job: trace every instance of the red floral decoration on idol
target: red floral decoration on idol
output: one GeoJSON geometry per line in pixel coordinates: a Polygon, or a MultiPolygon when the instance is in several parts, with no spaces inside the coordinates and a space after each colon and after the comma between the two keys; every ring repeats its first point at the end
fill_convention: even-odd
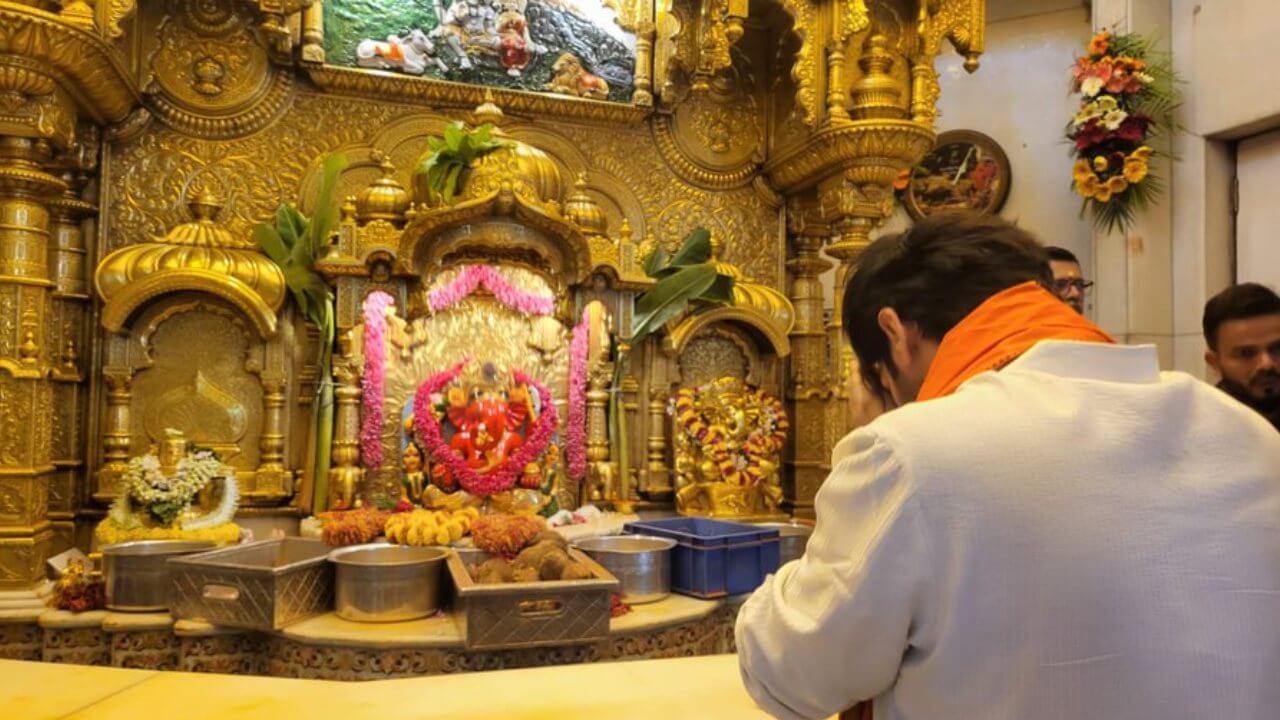
{"type": "Polygon", "coordinates": [[[386,350],[385,346],[386,328],[386,310],[394,306],[394,299],[386,292],[376,291],[366,297],[363,308],[364,312],[363,349],[365,359],[364,371],[361,379],[362,389],[362,424],[360,436],[361,460],[366,468],[376,468],[382,464],[383,456],[381,437],[384,415],[386,350]]]}
{"type": "Polygon", "coordinates": [[[548,389],[522,371],[513,371],[512,378],[516,385],[531,388],[537,393],[541,411],[528,428],[522,444],[495,466],[484,472],[479,472],[454,451],[445,440],[442,427],[432,398],[458,379],[466,362],[430,377],[418,388],[414,402],[414,427],[424,448],[436,462],[440,463],[467,492],[477,496],[489,496],[511,489],[527,465],[536,461],[547,448],[556,430],[558,418],[552,397],[548,389]]]}
{"type": "Polygon", "coordinates": [[[1173,128],[1172,116],[1178,101],[1174,88],[1175,80],[1168,58],[1156,56],[1150,43],[1136,34],[1116,35],[1104,31],[1091,38],[1086,56],[1078,58],[1072,69],[1073,91],[1082,96],[1079,110],[1067,128],[1067,137],[1073,142],[1076,158],[1072,173],[1074,189],[1083,199],[1082,213],[1091,212],[1096,225],[1105,230],[1127,229],[1140,209],[1153,201],[1162,189],[1159,179],[1150,174],[1151,144],[1155,135],[1173,128]]]}

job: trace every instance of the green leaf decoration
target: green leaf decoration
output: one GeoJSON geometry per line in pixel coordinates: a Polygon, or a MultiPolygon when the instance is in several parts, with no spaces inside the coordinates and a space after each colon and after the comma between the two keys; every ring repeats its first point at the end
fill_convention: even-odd
{"type": "Polygon", "coordinates": [[[459,121],[446,126],[442,137],[432,137],[428,139],[429,153],[415,169],[415,175],[424,175],[431,201],[435,203],[451,204],[463,188],[467,172],[479,158],[507,144],[503,141],[493,139],[493,126],[487,123],[469,130],[459,121]]]}
{"type": "Polygon", "coordinates": [[[289,251],[280,235],[274,227],[260,223],[253,229],[253,236],[258,245],[267,255],[270,259],[278,265],[284,265],[289,257],[289,251]]]}
{"type": "Polygon", "coordinates": [[[643,269],[646,275],[650,277],[657,277],[663,268],[669,264],[670,259],[668,255],[661,246],[656,246],[652,252],[645,258],[643,269]]]}
{"type": "Polygon", "coordinates": [[[683,267],[706,262],[710,259],[711,251],[710,232],[705,228],[700,227],[693,230],[684,240],[681,247],[670,261],[670,265],[677,267],[683,267]]]}
{"type": "Polygon", "coordinates": [[[735,280],[732,276],[722,274],[717,276],[710,288],[702,294],[699,300],[719,305],[732,305],[734,302],[733,292],[735,280]]]}
{"type": "Polygon", "coordinates": [[[714,284],[718,275],[715,267],[710,264],[702,264],[683,268],[669,277],[662,280],[636,301],[633,337],[644,337],[685,311],[690,302],[702,295],[714,284]]]}

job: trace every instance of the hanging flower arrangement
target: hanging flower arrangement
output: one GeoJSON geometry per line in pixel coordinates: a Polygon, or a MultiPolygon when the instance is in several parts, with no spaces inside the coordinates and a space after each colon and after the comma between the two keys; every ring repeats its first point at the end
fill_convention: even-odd
{"type": "Polygon", "coordinates": [[[388,307],[394,307],[394,299],[387,292],[375,291],[364,300],[363,348],[365,359],[364,371],[361,379],[362,389],[362,424],[360,436],[361,459],[365,467],[370,469],[380,467],[384,458],[381,438],[384,416],[386,347],[385,342],[387,321],[386,314],[388,307]]]}
{"type": "Polygon", "coordinates": [[[555,297],[548,295],[539,295],[516,288],[498,269],[484,265],[468,265],[455,278],[446,284],[428,292],[428,305],[433,313],[439,312],[456,304],[472,294],[481,286],[489,290],[500,303],[525,315],[551,315],[554,311],[555,297]]]}
{"type": "Polygon", "coordinates": [[[789,423],[784,409],[779,399],[760,389],[751,390],[745,404],[754,404],[761,408],[761,422],[736,449],[731,447],[721,429],[709,423],[698,410],[698,396],[700,389],[683,388],[677,391],[672,408],[676,424],[690,438],[706,449],[727,483],[743,485],[756,485],[767,475],[761,463],[779,453],[785,444],[789,423]]]}
{"type": "Polygon", "coordinates": [[[444,466],[463,489],[475,496],[485,497],[511,489],[527,465],[536,461],[547,448],[553,437],[559,421],[552,396],[547,388],[520,370],[512,371],[513,384],[532,389],[538,396],[540,412],[528,427],[523,441],[518,448],[495,466],[482,472],[470,466],[445,440],[441,419],[442,409],[437,407],[436,400],[446,388],[458,381],[466,362],[432,376],[420,385],[415,395],[413,410],[415,431],[426,452],[437,462],[444,466]]]}
{"type": "Polygon", "coordinates": [[[1168,56],[1157,54],[1149,41],[1136,34],[1114,35],[1105,31],[1092,37],[1085,56],[1079,57],[1072,71],[1074,92],[1081,95],[1080,108],[1068,126],[1066,135],[1074,147],[1073,187],[1083,199],[1082,214],[1089,213],[1098,230],[1127,231],[1139,211],[1153,202],[1163,190],[1162,179],[1151,172],[1154,138],[1173,129],[1173,114],[1177,106],[1176,81],[1168,56]]]}

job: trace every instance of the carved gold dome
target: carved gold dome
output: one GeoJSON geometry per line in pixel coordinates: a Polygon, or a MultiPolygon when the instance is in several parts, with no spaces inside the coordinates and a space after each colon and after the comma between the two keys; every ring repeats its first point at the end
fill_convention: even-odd
{"type": "Polygon", "coordinates": [[[249,241],[238,239],[215,221],[222,206],[217,198],[205,190],[187,204],[194,220],[175,227],[163,238],[120,248],[103,259],[95,271],[95,286],[104,303],[102,322],[109,330],[120,331],[134,311],[149,301],[164,294],[187,290],[205,292],[222,298],[242,310],[265,338],[275,334],[276,314],[284,303],[287,287],[282,272],[269,258],[257,251],[249,241]]]}
{"type": "Polygon", "coordinates": [[[602,236],[607,234],[608,222],[605,212],[587,193],[586,173],[579,173],[575,182],[574,191],[566,200],[564,204],[564,215],[580,227],[585,234],[602,236]]]}
{"type": "MultiPolygon", "coordinates": [[[[507,136],[497,125],[504,119],[501,110],[489,102],[480,106],[472,116],[476,123],[491,123],[494,127],[492,136],[506,144],[475,160],[454,203],[488,196],[507,186],[524,200],[546,211],[559,212],[563,193],[561,173],[555,162],[543,151],[507,136]]],[[[414,177],[414,201],[429,207],[433,204],[423,174],[414,177]]],[[[428,156],[425,152],[414,165],[419,165],[428,156]]]]}
{"type": "Polygon", "coordinates": [[[385,154],[380,161],[381,176],[362,191],[356,198],[356,217],[362,223],[378,220],[383,220],[394,223],[402,222],[410,204],[409,194],[400,182],[395,177],[396,167],[385,154]]]}
{"type": "Polygon", "coordinates": [[[721,274],[725,274],[734,278],[733,299],[733,307],[754,311],[770,319],[782,336],[789,334],[794,325],[794,307],[785,294],[771,287],[753,282],[746,278],[736,266],[719,260],[720,240],[712,234],[712,260],[721,274]]]}

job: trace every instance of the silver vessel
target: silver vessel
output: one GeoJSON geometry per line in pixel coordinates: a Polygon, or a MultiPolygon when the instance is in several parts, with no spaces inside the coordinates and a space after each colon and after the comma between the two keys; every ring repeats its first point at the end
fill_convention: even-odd
{"type": "Polygon", "coordinates": [[[671,565],[671,551],[676,545],[675,540],[643,535],[622,535],[582,539],[573,544],[619,579],[623,603],[638,604],[658,601],[670,595],[672,570],[671,565]]]}

